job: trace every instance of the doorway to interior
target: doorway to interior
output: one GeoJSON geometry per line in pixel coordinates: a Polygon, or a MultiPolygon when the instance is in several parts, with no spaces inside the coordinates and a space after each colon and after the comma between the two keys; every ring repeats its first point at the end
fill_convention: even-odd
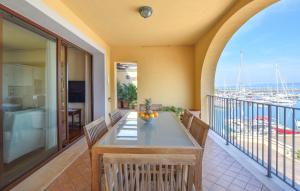
{"type": "Polygon", "coordinates": [[[137,77],[137,63],[130,63],[126,62],[122,63],[120,62],[116,64],[117,87],[117,105],[118,109],[126,109],[124,110],[132,109],[136,109],[137,105],[137,90],[138,86],[137,77]]]}
{"type": "Polygon", "coordinates": [[[61,56],[62,60],[61,65],[65,67],[62,71],[65,71],[65,83],[66,90],[61,90],[66,93],[65,100],[62,101],[64,106],[66,118],[64,143],[62,144],[65,146],[73,142],[80,137],[83,133],[83,126],[88,123],[92,121],[92,56],[86,52],[74,46],[67,44],[63,45],[61,56]]]}

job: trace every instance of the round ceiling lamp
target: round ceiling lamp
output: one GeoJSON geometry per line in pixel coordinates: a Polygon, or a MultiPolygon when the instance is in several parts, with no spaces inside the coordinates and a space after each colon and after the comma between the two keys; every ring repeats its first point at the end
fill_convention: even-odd
{"type": "Polygon", "coordinates": [[[151,16],[153,12],[153,11],[152,7],[148,6],[143,6],[139,8],[139,12],[140,14],[143,18],[147,18],[151,16]]]}

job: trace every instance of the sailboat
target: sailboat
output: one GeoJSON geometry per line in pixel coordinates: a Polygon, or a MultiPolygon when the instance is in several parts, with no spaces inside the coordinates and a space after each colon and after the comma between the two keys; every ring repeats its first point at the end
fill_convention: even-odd
{"type": "Polygon", "coordinates": [[[277,105],[287,106],[291,106],[290,107],[296,104],[296,99],[292,98],[294,97],[289,96],[288,91],[287,85],[283,80],[279,69],[277,64],[275,65],[276,83],[276,93],[274,96],[270,96],[269,100],[277,105]],[[279,84],[281,84],[281,86],[282,92],[280,92],[279,84]]]}

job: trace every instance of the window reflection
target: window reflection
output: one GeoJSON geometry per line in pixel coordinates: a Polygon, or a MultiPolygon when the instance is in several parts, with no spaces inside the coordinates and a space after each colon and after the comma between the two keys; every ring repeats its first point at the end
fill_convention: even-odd
{"type": "Polygon", "coordinates": [[[132,119],[136,120],[137,118],[137,112],[130,112],[127,117],[127,119],[132,120],[132,119]]]}
{"type": "Polygon", "coordinates": [[[135,120],[133,121],[126,121],[125,124],[128,125],[137,126],[137,121],[135,120]]]}
{"type": "Polygon", "coordinates": [[[19,21],[15,23],[4,19],[3,21],[2,42],[3,48],[1,49],[3,57],[2,74],[2,85],[1,83],[2,93],[1,98],[3,117],[3,145],[0,146],[3,148],[2,159],[2,166],[4,170],[0,172],[0,190],[13,179],[20,176],[41,161],[49,157],[48,156],[57,151],[57,137],[56,78],[56,41],[40,35],[19,25],[19,21]]]}
{"type": "Polygon", "coordinates": [[[125,125],[121,128],[126,129],[137,129],[137,126],[135,125],[125,125]]]}
{"type": "Polygon", "coordinates": [[[135,130],[131,129],[122,129],[118,132],[117,136],[117,140],[137,140],[137,130],[135,127],[135,130]]]}

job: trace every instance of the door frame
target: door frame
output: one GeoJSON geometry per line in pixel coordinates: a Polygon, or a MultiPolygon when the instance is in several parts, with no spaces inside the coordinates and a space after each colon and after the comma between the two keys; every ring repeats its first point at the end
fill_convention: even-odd
{"type": "MultiPolygon", "coordinates": [[[[91,55],[91,70],[93,75],[93,55],[89,52],[63,38],[57,34],[43,27],[18,13],[7,7],[0,3],[0,10],[9,14],[18,19],[30,27],[35,28],[52,37],[56,42],[56,75],[57,100],[57,151],[53,153],[47,158],[38,162],[34,166],[34,167],[30,169],[25,172],[20,176],[16,177],[9,183],[1,189],[7,190],[11,189],[24,179],[32,174],[40,168],[46,164],[62,152],[78,141],[83,135],[76,140],[70,143],[63,147],[63,143],[61,139],[61,128],[65,127],[62,125],[60,120],[63,116],[61,114],[60,110],[61,103],[60,92],[61,82],[59,77],[60,73],[59,74],[61,63],[60,61],[61,57],[61,51],[62,45],[71,45],[91,55]]],[[[0,104],[2,104],[2,73],[3,73],[2,69],[3,65],[2,60],[2,34],[3,16],[4,15],[0,14],[0,73],[0,104]]],[[[0,168],[0,174],[3,169],[3,111],[4,110],[0,109],[0,168]]],[[[93,95],[94,97],[93,88],[93,76],[92,74],[91,90],[92,90],[91,94],[92,100],[92,120],[93,118],[94,109],[94,105],[93,95]]],[[[67,101],[67,94],[65,94],[66,98],[67,101]]],[[[65,116],[67,118],[67,112],[65,116]]],[[[66,83],[67,86],[67,80],[66,83]]]]}

